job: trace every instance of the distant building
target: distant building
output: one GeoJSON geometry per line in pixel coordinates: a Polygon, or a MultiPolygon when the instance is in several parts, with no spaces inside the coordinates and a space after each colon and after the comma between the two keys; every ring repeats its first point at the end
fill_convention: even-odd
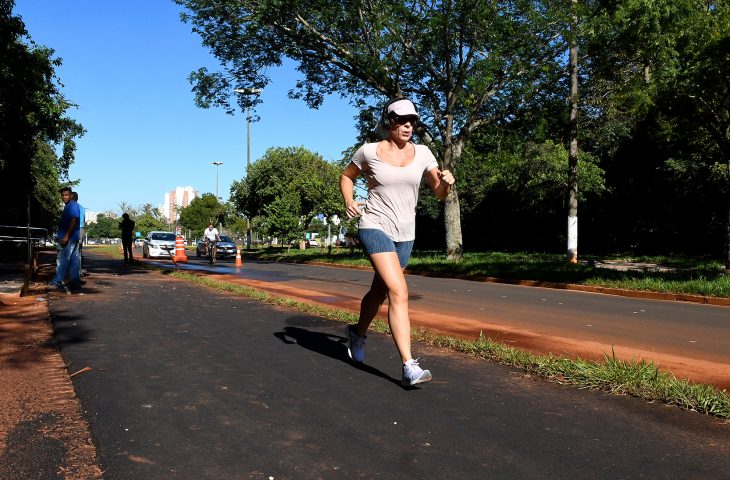
{"type": "Polygon", "coordinates": [[[98,219],[98,212],[96,212],[89,210],[85,210],[84,219],[85,224],[97,223],[98,219]]]}
{"type": "Polygon", "coordinates": [[[164,203],[160,209],[170,224],[174,223],[179,216],[178,209],[182,207],[187,207],[193,199],[198,196],[196,191],[190,186],[182,187],[177,187],[171,191],[164,194],[164,203]]]}

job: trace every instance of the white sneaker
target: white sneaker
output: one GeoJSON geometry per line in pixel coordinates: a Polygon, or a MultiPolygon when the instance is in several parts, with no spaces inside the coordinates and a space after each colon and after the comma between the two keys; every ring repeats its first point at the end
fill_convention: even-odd
{"type": "Polygon", "coordinates": [[[348,341],[347,344],[348,354],[350,358],[356,362],[363,363],[365,355],[364,351],[366,336],[359,336],[355,331],[352,325],[346,325],[346,333],[348,341]]]}
{"type": "Polygon", "coordinates": [[[432,376],[429,370],[422,370],[418,364],[418,361],[412,359],[403,365],[402,384],[404,386],[411,386],[422,383],[428,382],[432,380],[432,376]]]}

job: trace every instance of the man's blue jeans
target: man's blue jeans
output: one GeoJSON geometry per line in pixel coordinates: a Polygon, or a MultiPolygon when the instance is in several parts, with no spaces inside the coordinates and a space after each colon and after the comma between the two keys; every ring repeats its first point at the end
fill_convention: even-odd
{"type": "Polygon", "coordinates": [[[53,282],[57,285],[61,285],[68,269],[71,281],[71,288],[75,289],[81,287],[80,274],[80,265],[78,259],[78,254],[79,240],[70,240],[65,246],[59,246],[57,254],[57,264],[56,273],[53,282]]]}

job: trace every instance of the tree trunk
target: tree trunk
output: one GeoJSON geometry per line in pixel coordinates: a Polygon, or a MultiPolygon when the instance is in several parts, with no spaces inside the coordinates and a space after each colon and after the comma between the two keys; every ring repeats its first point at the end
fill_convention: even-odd
{"type": "MultiPolygon", "coordinates": [[[[445,200],[444,217],[446,240],[446,251],[448,260],[459,261],[463,260],[463,241],[460,214],[460,205],[457,191],[454,185],[445,200]]],[[[445,135],[448,145],[444,152],[444,158],[443,169],[448,170],[454,173],[453,165],[457,164],[463,150],[463,141],[458,140],[454,143],[451,143],[452,137],[445,135]]]]}
{"type": "MultiPolygon", "coordinates": [[[[578,231],[578,221],[577,217],[578,205],[578,127],[577,123],[578,109],[578,61],[577,28],[578,18],[574,13],[571,26],[570,50],[569,57],[570,83],[570,101],[571,105],[570,116],[568,176],[569,197],[568,206],[568,234],[567,255],[569,263],[577,263],[578,231]]],[[[573,8],[575,12],[577,0],[573,0],[573,8]]]]}
{"type": "Polygon", "coordinates": [[[727,175],[728,188],[727,197],[727,208],[726,219],[727,223],[726,228],[726,235],[725,258],[725,273],[730,274],[730,158],[728,158],[727,167],[728,168],[727,175]]]}
{"type": "Polygon", "coordinates": [[[463,243],[460,216],[460,207],[458,195],[455,189],[452,190],[445,200],[445,208],[444,212],[446,240],[447,259],[459,261],[463,259],[463,243]]]}

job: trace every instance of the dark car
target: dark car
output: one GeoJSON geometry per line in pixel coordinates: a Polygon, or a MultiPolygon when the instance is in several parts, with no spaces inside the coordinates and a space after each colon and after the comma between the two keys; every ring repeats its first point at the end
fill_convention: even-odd
{"type": "MultiPolygon", "coordinates": [[[[220,235],[220,240],[217,244],[217,249],[216,258],[235,258],[237,253],[237,249],[235,244],[231,238],[225,235],[220,235]]],[[[207,255],[205,241],[205,237],[203,236],[197,241],[196,248],[196,256],[199,257],[207,255]]]]}

